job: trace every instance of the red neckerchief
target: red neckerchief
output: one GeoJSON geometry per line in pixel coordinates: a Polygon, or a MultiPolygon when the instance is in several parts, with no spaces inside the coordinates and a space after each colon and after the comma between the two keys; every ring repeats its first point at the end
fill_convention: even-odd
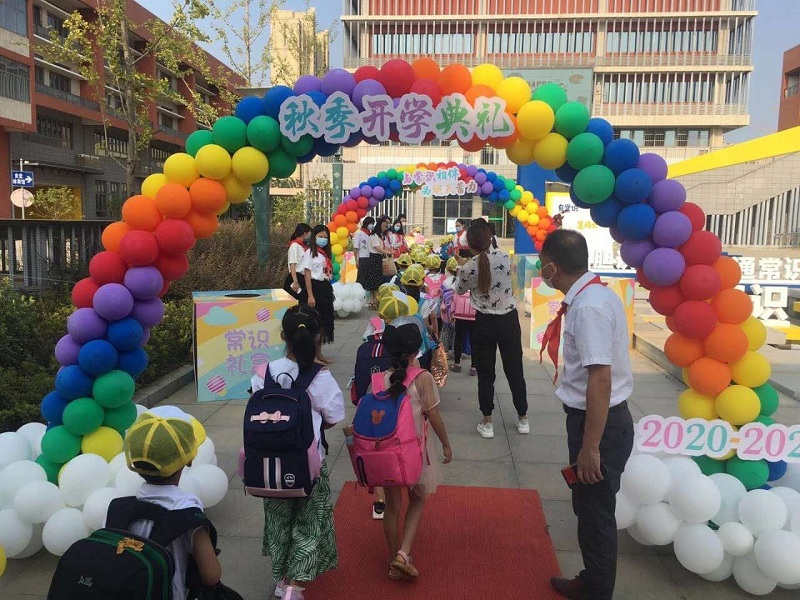
{"type": "MultiPolygon", "coordinates": [[[[562,321],[564,314],[569,306],[563,301],[559,310],[556,316],[547,326],[543,338],[540,353],[540,365],[543,361],[543,354],[546,349],[555,367],[555,375],[553,381],[554,385],[558,377],[558,359],[561,335],[562,321]]],[[[604,285],[599,276],[595,275],[594,278],[579,289],[575,296],[576,297],[589,286],[597,284],[604,285]]]]}
{"type": "Polygon", "coordinates": [[[308,247],[305,243],[298,238],[294,238],[289,244],[289,248],[290,247],[295,244],[299,244],[305,251],[308,247]]]}
{"type": "Polygon", "coordinates": [[[317,247],[317,253],[322,255],[325,259],[326,263],[324,269],[324,273],[327,279],[330,279],[333,273],[332,262],[327,253],[323,248],[317,247]]]}

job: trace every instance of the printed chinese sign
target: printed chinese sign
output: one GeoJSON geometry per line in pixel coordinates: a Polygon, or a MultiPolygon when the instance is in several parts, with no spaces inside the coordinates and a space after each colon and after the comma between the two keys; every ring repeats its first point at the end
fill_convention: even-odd
{"type": "Polygon", "coordinates": [[[365,96],[361,102],[363,109],[359,109],[344,92],[335,92],[319,107],[308,94],[289,97],[280,105],[279,120],[281,133],[294,143],[307,134],[333,144],[344,144],[356,133],[379,142],[386,142],[393,133],[400,142],[417,145],[427,138],[450,139],[454,136],[465,142],[477,137],[483,140],[510,137],[516,129],[505,109],[505,101],[498,97],[478,97],[473,106],[459,93],[444,96],[437,106],[433,106],[431,98],[423,94],[409,93],[396,100],[387,95],[365,96]]]}
{"type": "Polygon", "coordinates": [[[459,179],[460,175],[458,168],[454,167],[449,169],[442,169],[437,171],[423,170],[416,170],[412,173],[404,171],[403,186],[415,185],[421,188],[420,192],[424,196],[444,197],[454,195],[477,194],[477,183],[473,180],[466,182],[459,179]]]}
{"type": "Polygon", "coordinates": [[[222,401],[248,398],[251,378],[257,366],[282,357],[285,351],[285,346],[281,339],[281,321],[286,309],[297,303],[284,290],[245,290],[226,292],[194,292],[195,377],[197,386],[197,397],[199,402],[222,401]]]}

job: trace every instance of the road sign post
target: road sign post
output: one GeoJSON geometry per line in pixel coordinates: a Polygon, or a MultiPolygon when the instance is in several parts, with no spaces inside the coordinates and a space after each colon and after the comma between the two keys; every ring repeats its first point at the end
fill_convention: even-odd
{"type": "Polygon", "coordinates": [[[12,187],[30,188],[34,187],[34,175],[32,171],[11,171],[11,183],[12,187]]]}

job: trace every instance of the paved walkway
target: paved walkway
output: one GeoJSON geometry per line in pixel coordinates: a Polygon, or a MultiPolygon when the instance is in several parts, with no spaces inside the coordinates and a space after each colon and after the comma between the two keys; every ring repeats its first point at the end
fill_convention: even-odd
{"type": "MultiPolygon", "coordinates": [[[[567,461],[564,415],[554,395],[550,376],[531,351],[526,351],[525,372],[528,388],[532,429],[529,436],[519,436],[514,426],[515,415],[508,387],[502,376],[497,389],[497,411],[495,417],[495,439],[483,440],[474,430],[479,419],[475,379],[465,374],[452,374],[442,394],[442,409],[454,453],[454,461],[444,469],[446,484],[496,487],[533,488],[540,494],[562,571],[571,577],[582,564],[576,538],[576,522],[560,470],[567,461]]],[[[220,466],[231,476],[230,491],[221,504],[207,511],[221,534],[223,580],[249,600],[268,599],[271,589],[268,560],[260,555],[263,517],[260,501],[244,495],[241,482],[235,477],[237,455],[241,442],[241,422],[245,401],[196,404],[194,386],[185,387],[165,403],[179,405],[203,422],[216,447],[220,466]]],[[[692,600],[749,598],[732,580],[721,584],[710,583],[680,567],[670,548],[656,549],[640,546],[625,533],[621,533],[617,599],[692,600]]],[[[630,405],[635,419],[651,413],[675,415],[676,398],[683,386],[634,350],[632,357],[635,381],[635,396],[630,405]]],[[[8,570],[0,581],[0,600],[44,599],[56,559],[44,551],[29,560],[9,562],[8,570]]],[[[337,321],[336,344],[327,352],[337,360],[331,370],[341,385],[347,383],[366,318],[337,321]]],[[[335,498],[345,483],[354,479],[340,427],[329,432],[331,480],[335,498]]],[[[782,423],[800,423],[800,404],[784,397],[776,417],[782,423]]],[[[769,597],[784,599],[797,597],[782,589],[769,597]]],[[[520,557],[520,585],[524,587],[525,557],[520,557]]],[[[380,527],[364,514],[364,527],[380,527]]],[[[475,554],[479,561],[480,549],[461,549],[475,554]]],[[[354,413],[347,400],[349,418],[354,413]]]]}

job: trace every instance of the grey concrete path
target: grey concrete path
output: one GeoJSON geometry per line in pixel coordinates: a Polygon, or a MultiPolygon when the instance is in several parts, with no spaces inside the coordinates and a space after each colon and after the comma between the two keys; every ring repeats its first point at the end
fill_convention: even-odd
{"type": "MultiPolygon", "coordinates": [[[[484,440],[477,435],[475,428],[480,416],[477,406],[476,380],[465,374],[452,374],[442,393],[442,408],[454,453],[454,461],[444,469],[446,484],[538,489],[562,572],[570,577],[580,569],[581,559],[576,536],[576,522],[560,470],[568,462],[563,410],[554,395],[549,371],[538,364],[538,353],[526,349],[525,371],[530,407],[531,435],[519,436],[514,426],[515,413],[507,383],[500,373],[498,377],[494,440],[484,440]]],[[[196,404],[194,386],[185,387],[164,403],[178,405],[203,422],[216,447],[220,465],[230,476],[230,491],[222,503],[208,511],[221,535],[223,580],[249,600],[268,599],[272,590],[268,559],[261,556],[263,513],[259,500],[243,495],[242,484],[235,475],[237,454],[241,444],[241,422],[245,401],[196,404]]],[[[641,546],[622,532],[616,598],[636,600],[693,600],[749,598],[732,580],[721,584],[709,583],[680,566],[669,547],[655,549],[641,546]]],[[[684,386],[637,352],[632,351],[636,393],[630,405],[635,419],[654,413],[666,416],[676,414],[676,398],[684,386]]],[[[10,561],[6,574],[0,580],[0,600],[44,599],[56,559],[44,551],[25,561],[10,561]]],[[[366,313],[360,317],[336,322],[336,343],[326,351],[337,360],[330,368],[340,385],[345,385],[351,375],[353,361],[366,321],[366,313]]],[[[345,483],[354,479],[340,427],[329,433],[331,482],[335,498],[345,483]]],[[[783,396],[776,418],[786,424],[800,423],[800,404],[783,396]]],[[[769,597],[780,599],[796,598],[796,592],[778,591],[769,597]]],[[[520,586],[524,586],[524,557],[520,557],[520,586]]],[[[364,527],[381,526],[364,514],[364,527]]],[[[354,413],[346,393],[348,419],[354,413]]],[[[523,341],[528,339],[528,332],[523,330],[523,341]]],[[[462,549],[474,553],[480,549],[462,549]]]]}

